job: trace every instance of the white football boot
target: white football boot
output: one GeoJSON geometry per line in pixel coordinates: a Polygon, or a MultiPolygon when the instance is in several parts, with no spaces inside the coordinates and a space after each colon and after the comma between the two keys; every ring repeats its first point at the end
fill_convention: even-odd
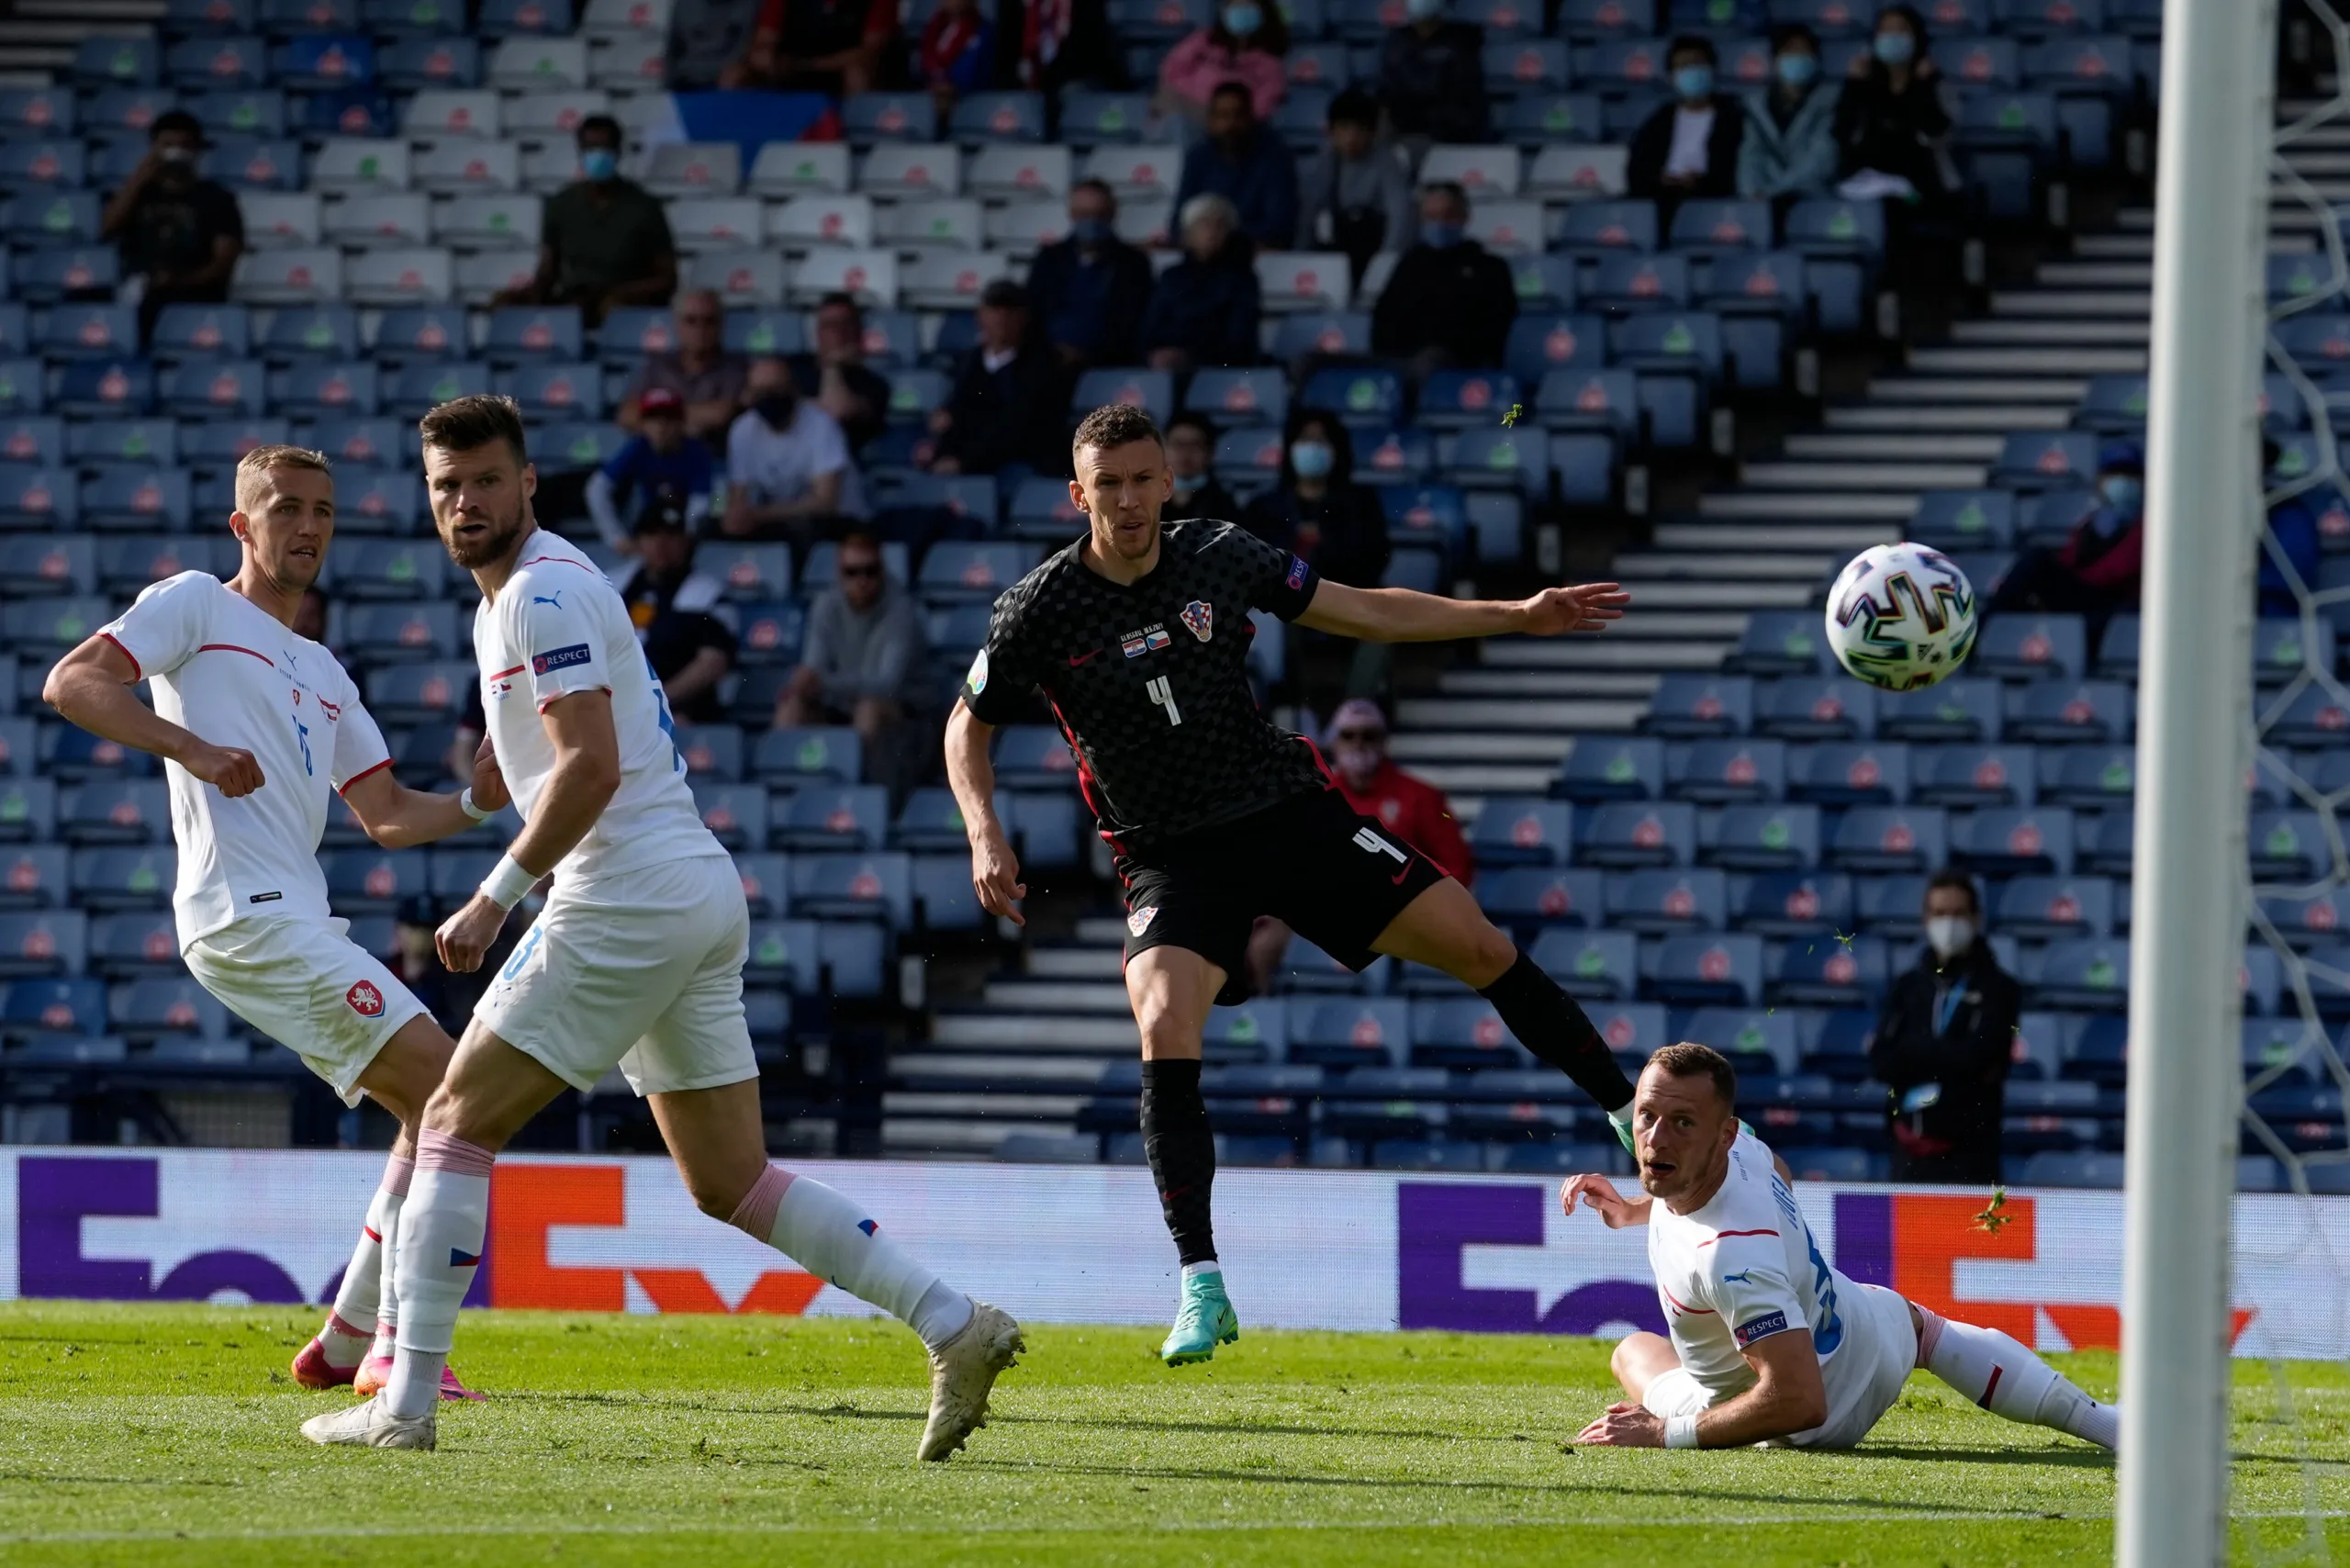
{"type": "Polygon", "coordinates": [[[413,1418],[394,1416],[383,1396],[379,1395],[341,1410],[313,1417],[302,1424],[301,1434],[317,1444],[431,1450],[436,1447],[436,1422],[434,1411],[413,1418]]]}
{"type": "Polygon", "coordinates": [[[971,1431],[987,1424],[988,1399],[996,1376],[1013,1365],[1025,1344],[1019,1324],[1010,1316],[993,1305],[974,1300],[972,1318],[959,1333],[930,1356],[933,1376],[929,1416],[917,1455],[923,1462],[942,1462],[965,1446],[971,1431]]]}

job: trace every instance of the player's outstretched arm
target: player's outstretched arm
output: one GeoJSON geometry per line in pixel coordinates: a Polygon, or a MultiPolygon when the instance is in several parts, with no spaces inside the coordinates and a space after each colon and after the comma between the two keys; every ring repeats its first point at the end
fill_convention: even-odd
{"type": "Polygon", "coordinates": [[[472,972],[495,940],[509,909],[586,836],[619,787],[622,773],[610,692],[598,688],[570,691],[551,700],[541,713],[555,758],[532,817],[484,886],[435,935],[442,961],[453,972],[472,972]]]}
{"type": "MultiPolygon", "coordinates": [[[[1792,1328],[1754,1341],[1741,1352],[1758,1381],[1740,1394],[1695,1417],[1695,1446],[1706,1448],[1744,1447],[1817,1428],[1828,1418],[1828,1402],[1811,1335],[1807,1328],[1792,1328]]],[[[1666,1447],[1664,1421],[1639,1405],[1618,1403],[1583,1429],[1574,1441],[1594,1446],[1666,1447]]]]}
{"type": "Polygon", "coordinates": [[[949,783],[964,819],[972,852],[972,880],[978,897],[988,913],[1025,925],[1016,901],[1025,898],[1026,889],[1018,879],[1019,867],[994,806],[994,780],[990,748],[993,727],[977,718],[959,700],[949,713],[945,745],[945,756],[949,783]]]}
{"type": "Polygon", "coordinates": [[[1609,1177],[1598,1174],[1580,1174],[1565,1181],[1560,1193],[1562,1215],[1572,1216],[1579,1201],[1591,1209],[1609,1229],[1617,1229],[1646,1225],[1650,1222],[1653,1200],[1645,1194],[1624,1195],[1609,1177]]]}
{"type": "Polygon", "coordinates": [[[1442,641],[1514,633],[1546,635],[1600,631],[1621,615],[1631,596],[1614,582],[1552,588],[1524,600],[1458,600],[1404,588],[1359,588],[1325,580],[1316,585],[1313,600],[1296,622],[1325,633],[1380,643],[1442,641]]]}
{"type": "Polygon", "coordinates": [[[218,789],[226,798],[240,798],[262,787],[265,781],[257,759],[248,750],[210,745],[178,724],[162,718],[140,700],[131,688],[141,678],[129,655],[108,638],[93,635],[60,660],[45,679],[42,699],[63,718],[94,734],[181,765],[192,776],[218,789]]]}
{"type": "MultiPolygon", "coordinates": [[[[387,848],[402,848],[446,838],[471,829],[481,820],[463,810],[462,793],[440,793],[411,790],[398,784],[389,768],[381,768],[352,780],[341,791],[342,798],[373,842],[387,848]]],[[[509,798],[488,740],[485,737],[476,752],[470,790],[476,811],[491,814],[506,806],[509,798]]]]}

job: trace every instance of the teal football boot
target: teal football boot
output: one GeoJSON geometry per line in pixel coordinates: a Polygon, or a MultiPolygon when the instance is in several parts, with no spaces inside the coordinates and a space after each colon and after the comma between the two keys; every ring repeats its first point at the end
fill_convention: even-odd
{"type": "Polygon", "coordinates": [[[1174,1327],[1161,1347],[1161,1358],[1169,1367],[1210,1361],[1218,1344],[1235,1343],[1240,1336],[1237,1317],[1225,1294],[1221,1274],[1201,1274],[1185,1277],[1181,1302],[1174,1327]]]}

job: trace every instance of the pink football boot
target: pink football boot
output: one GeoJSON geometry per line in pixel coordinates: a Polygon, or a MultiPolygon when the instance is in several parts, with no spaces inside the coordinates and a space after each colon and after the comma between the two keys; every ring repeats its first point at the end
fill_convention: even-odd
{"type": "MultiPolygon", "coordinates": [[[[394,1359],[388,1356],[378,1357],[372,1354],[363,1361],[351,1381],[355,1394],[362,1398],[373,1397],[389,1383],[394,1359]]],[[[452,1368],[444,1366],[442,1377],[440,1396],[442,1401],[484,1401],[486,1396],[464,1386],[452,1368]]]]}

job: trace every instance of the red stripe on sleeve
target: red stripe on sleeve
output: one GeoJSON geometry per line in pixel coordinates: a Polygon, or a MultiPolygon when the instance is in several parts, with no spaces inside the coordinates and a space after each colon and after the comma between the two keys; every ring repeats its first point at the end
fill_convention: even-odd
{"type": "Polygon", "coordinates": [[[1714,1245],[1718,1240],[1739,1237],[1776,1237],[1780,1234],[1774,1229],[1728,1230],[1718,1232],[1716,1236],[1697,1244],[1698,1249],[1714,1245]]]}
{"type": "Polygon", "coordinates": [[[387,757],[347,780],[339,789],[338,793],[346,792],[351,787],[365,778],[392,766],[392,760],[387,757]]]}
{"type": "Polygon", "coordinates": [[[140,662],[121,642],[112,634],[102,631],[96,634],[116,647],[132,665],[134,672],[134,680],[144,679],[143,673],[140,662]]]}

